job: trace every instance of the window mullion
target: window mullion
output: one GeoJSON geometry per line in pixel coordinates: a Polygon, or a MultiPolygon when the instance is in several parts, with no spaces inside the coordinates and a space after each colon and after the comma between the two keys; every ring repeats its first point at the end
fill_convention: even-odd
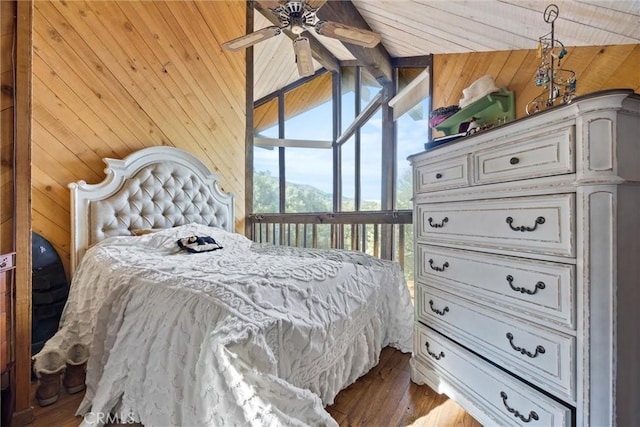
{"type": "MultiPolygon", "coordinates": [[[[286,187],[285,164],[285,147],[278,147],[279,157],[279,212],[284,214],[286,203],[286,187]]],[[[284,93],[280,93],[278,96],[278,132],[280,140],[285,138],[285,116],[284,93]]]]}
{"type": "MultiPolygon", "coordinates": [[[[361,205],[361,163],[360,136],[361,134],[359,125],[354,134],[355,160],[355,190],[354,211],[360,211],[361,205]]],[[[354,90],[355,89],[354,105],[355,111],[355,117],[358,117],[360,113],[361,83],[361,67],[356,67],[354,90]]]]}
{"type": "Polygon", "coordinates": [[[333,132],[332,136],[333,142],[333,209],[335,213],[341,211],[342,189],[342,163],[341,146],[337,145],[336,141],[341,129],[342,105],[341,99],[342,77],[341,72],[334,72],[332,78],[332,98],[333,104],[332,108],[333,118],[333,132]]]}

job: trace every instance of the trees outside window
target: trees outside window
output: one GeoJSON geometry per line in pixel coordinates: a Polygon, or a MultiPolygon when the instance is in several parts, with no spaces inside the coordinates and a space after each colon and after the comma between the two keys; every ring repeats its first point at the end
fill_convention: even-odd
{"type": "MultiPolygon", "coordinates": [[[[349,212],[359,211],[370,212],[393,206],[393,210],[412,210],[412,177],[407,157],[422,150],[428,138],[428,121],[429,101],[423,100],[389,126],[389,114],[385,114],[382,87],[369,74],[355,67],[343,67],[339,74],[326,72],[297,87],[284,91],[256,106],[254,111],[255,139],[259,139],[260,145],[254,143],[254,186],[253,213],[301,213],[332,212],[335,205],[338,211],[349,212]],[[383,141],[383,135],[392,135],[394,162],[384,161],[383,154],[389,155],[389,141],[383,141]],[[393,201],[383,200],[385,183],[393,182],[393,201]]],[[[395,235],[395,246],[400,243],[404,245],[405,271],[409,277],[413,275],[412,225],[405,225],[403,236],[395,235]]],[[[318,226],[316,238],[320,247],[330,246],[330,226],[318,226]]],[[[425,68],[398,72],[399,88],[425,68]]],[[[345,226],[344,241],[349,241],[352,231],[345,226]]],[[[298,234],[310,233],[311,227],[305,228],[298,234]]],[[[373,248],[366,240],[367,253],[373,248]]],[[[364,232],[373,234],[373,228],[364,232]]]]}

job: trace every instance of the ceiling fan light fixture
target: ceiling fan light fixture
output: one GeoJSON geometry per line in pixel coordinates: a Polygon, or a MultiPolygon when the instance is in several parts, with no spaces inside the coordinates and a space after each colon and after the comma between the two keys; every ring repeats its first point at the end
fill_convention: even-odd
{"type": "Polygon", "coordinates": [[[305,37],[299,37],[293,42],[299,76],[304,77],[309,76],[314,74],[315,70],[314,70],[312,54],[309,39],[305,37]]]}
{"type": "Polygon", "coordinates": [[[318,21],[316,14],[317,10],[328,0],[260,0],[259,3],[267,7],[277,18],[279,25],[268,27],[223,43],[222,45],[226,50],[235,51],[247,48],[287,31],[287,35],[295,39],[293,43],[299,75],[304,77],[313,75],[315,71],[311,47],[309,39],[301,35],[307,30],[315,27],[317,34],[363,47],[375,47],[381,40],[380,35],[370,30],[364,30],[341,23],[329,21],[318,21]]]}
{"type": "Polygon", "coordinates": [[[353,27],[336,22],[330,21],[319,21],[315,26],[316,32],[321,35],[333,38],[356,45],[370,48],[375,47],[381,40],[380,35],[374,32],[353,27]]]}

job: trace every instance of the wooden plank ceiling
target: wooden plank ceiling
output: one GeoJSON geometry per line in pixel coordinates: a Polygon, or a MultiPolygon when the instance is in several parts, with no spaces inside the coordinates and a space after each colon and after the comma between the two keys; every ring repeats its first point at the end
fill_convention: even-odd
{"type": "MultiPolygon", "coordinates": [[[[382,35],[382,46],[391,58],[399,58],[437,54],[507,51],[537,48],[538,38],[550,32],[552,26],[544,21],[543,12],[549,3],[538,0],[368,0],[339,1],[325,2],[318,12],[318,17],[323,18],[324,9],[331,9],[330,20],[361,27],[361,23],[354,24],[349,8],[352,4],[364,20],[364,25],[382,35]]],[[[640,43],[640,0],[561,0],[553,2],[559,7],[559,16],[554,24],[555,36],[567,47],[586,46],[627,45],[640,43]]],[[[254,50],[255,71],[255,98],[258,99],[298,79],[291,40],[282,34],[266,42],[257,44],[254,50]]],[[[318,36],[313,30],[308,32],[324,46],[339,62],[354,60],[353,46],[326,37],[318,36]]],[[[259,13],[255,13],[254,29],[261,29],[274,23],[259,13]]],[[[273,5],[277,2],[260,0],[261,5],[273,5]]],[[[262,7],[262,14],[269,15],[268,8],[262,7]]],[[[316,70],[322,65],[315,61],[316,70]]]]}

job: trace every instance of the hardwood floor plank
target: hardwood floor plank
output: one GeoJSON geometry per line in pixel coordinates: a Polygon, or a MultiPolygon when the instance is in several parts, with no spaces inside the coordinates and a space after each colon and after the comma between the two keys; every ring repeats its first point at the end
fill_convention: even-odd
{"type": "MultiPolygon", "coordinates": [[[[337,395],[335,403],[325,408],[341,427],[406,427],[482,427],[479,423],[447,396],[438,394],[429,387],[410,382],[409,354],[388,347],[382,350],[379,363],[369,372],[337,395]]],[[[52,405],[42,408],[38,406],[34,396],[37,383],[33,382],[31,400],[34,407],[35,421],[27,427],[76,427],[83,419],[74,415],[83,397],[83,393],[69,395],[62,389],[59,401],[52,405]]]]}

